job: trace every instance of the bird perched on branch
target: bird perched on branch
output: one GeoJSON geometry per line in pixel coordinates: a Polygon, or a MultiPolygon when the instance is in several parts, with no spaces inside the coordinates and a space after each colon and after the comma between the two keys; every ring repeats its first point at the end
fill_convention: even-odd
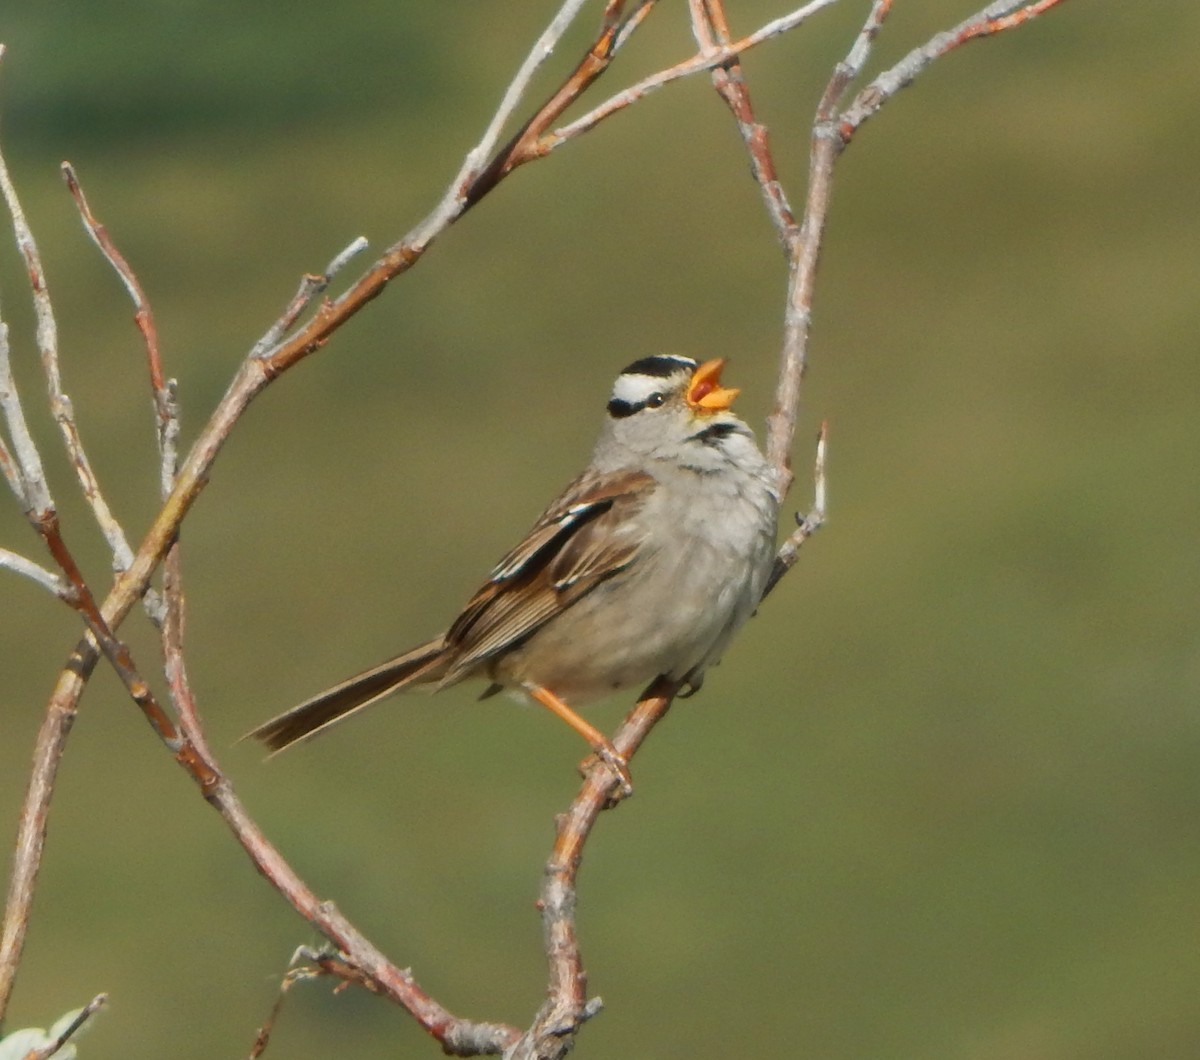
{"type": "Polygon", "coordinates": [[[521,542],[502,559],[446,631],[426,643],[339,683],[249,733],[273,751],[281,750],[390,695],[411,688],[439,690],[473,677],[491,682],[483,696],[509,689],[539,702],[572,726],[629,787],[628,766],[604,735],[572,709],[577,705],[663,677],[694,691],[759,602],[772,565],[779,498],[771,471],[746,424],[730,410],[738,391],[720,385],[723,358],[699,365],[688,357],[657,354],[631,363],[615,381],[605,420],[588,466],[548,507],[521,542]]]}

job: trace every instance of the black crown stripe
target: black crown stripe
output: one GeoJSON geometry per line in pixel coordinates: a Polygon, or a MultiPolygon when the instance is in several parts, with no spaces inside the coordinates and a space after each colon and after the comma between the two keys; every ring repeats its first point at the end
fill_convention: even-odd
{"type": "Polygon", "coordinates": [[[633,362],[623,370],[622,375],[639,375],[655,377],[667,377],[678,373],[682,369],[690,371],[694,371],[698,363],[690,358],[673,355],[660,354],[646,357],[633,362]]]}

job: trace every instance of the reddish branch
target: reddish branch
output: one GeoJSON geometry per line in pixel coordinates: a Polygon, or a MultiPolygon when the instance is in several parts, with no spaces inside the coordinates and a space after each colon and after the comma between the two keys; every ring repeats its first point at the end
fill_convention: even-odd
{"type": "MultiPolygon", "coordinates": [[[[797,25],[836,0],[814,0],[746,37],[733,40],[721,0],[688,0],[698,54],[639,82],[558,130],[550,128],[610,66],[618,51],[655,7],[655,0],[608,0],[599,32],[570,75],[499,150],[498,135],[538,68],[585,2],[567,0],[511,84],[493,121],[434,211],[402,240],[390,247],[358,281],[300,325],[303,313],[360,243],[356,241],[322,276],[306,277],[293,301],[247,357],[183,464],[175,469],[174,438],[178,425],[171,382],[164,375],[152,313],[135,275],[91,210],[69,165],[63,171],[89,232],[133,298],[155,400],[166,500],[135,555],[129,549],[92,476],[58,375],[52,312],[34,245],[0,160],[0,175],[29,272],[52,407],[80,481],[123,572],[102,604],[98,604],[63,539],[32,441],[26,441],[19,402],[0,377],[0,407],[15,442],[10,451],[0,436],[0,467],[63,574],[62,580],[11,553],[0,554],[1,565],[31,575],[56,590],[80,612],[90,631],[72,651],[52,695],[34,748],[34,765],[22,814],[0,946],[0,1018],[6,1006],[25,938],[56,773],[81,693],[102,651],[153,728],[234,833],[253,863],[290,904],[337,948],[313,958],[323,970],[401,1003],[450,1054],[506,1053],[515,1058],[558,1059],[570,1048],[579,1025],[599,1008],[589,999],[574,919],[576,881],[585,844],[602,810],[616,803],[615,781],[607,769],[590,769],[571,808],[561,816],[540,899],[549,970],[547,998],[528,1031],[456,1018],[422,990],[410,973],[395,966],[337,911],[302,882],[249,816],[207,746],[183,661],[184,611],[177,537],[182,521],[206,484],[215,457],[251,400],[273,379],[313,351],[422,256],[436,238],[519,166],[543,155],[673,80],[706,69],[737,123],[761,196],[787,256],[788,290],[775,408],[768,420],[767,449],[783,493],[791,484],[789,461],[805,367],[817,263],[830,200],[834,164],[861,124],[930,63],[967,41],[1016,27],[1063,1],[997,2],[914,51],[859,92],[848,108],[840,109],[892,4],[876,0],[849,54],[836,67],[818,106],[811,144],[809,179],[803,214],[798,223],[773,163],[768,130],[756,117],[739,53],[797,25]],[[115,632],[165,560],[162,654],[178,725],[159,703],[115,632]]],[[[617,750],[629,759],[668,710],[676,690],[661,680],[649,689],[612,738],[617,750]]],[[[782,546],[768,592],[795,561],[797,549],[824,519],[824,428],[817,449],[817,493],[813,508],[782,546]]]]}
{"type": "Polygon", "coordinates": [[[652,10],[655,0],[640,3],[626,20],[621,18],[624,4],[616,0],[609,0],[600,34],[571,74],[551,96],[517,132],[481,173],[470,182],[463,193],[467,209],[493,189],[500,180],[518,166],[544,155],[551,149],[545,138],[546,131],[564,112],[610,65],[620,46],[652,10]]]}
{"type": "Polygon", "coordinates": [[[153,313],[139,281],[123,255],[114,244],[105,226],[93,215],[71,163],[63,162],[61,169],[70,193],[74,199],[88,233],[123,282],[135,307],[135,323],[142,335],[146,350],[149,379],[156,401],[166,388],[161,356],[153,313]]]}
{"type": "MultiPolygon", "coordinates": [[[[584,847],[601,811],[615,804],[620,792],[620,782],[607,767],[590,769],[577,796],[568,811],[558,817],[555,845],[544,869],[544,880],[538,905],[543,923],[544,944],[549,966],[547,997],[528,1030],[521,1037],[508,1060],[557,1060],[571,1050],[578,1027],[600,1009],[600,1000],[587,998],[587,982],[575,925],[576,882],[584,847]]],[[[612,744],[627,762],[634,755],[659,720],[666,714],[679,688],[662,678],[650,686],[613,736],[612,744]]]]}
{"type": "Polygon", "coordinates": [[[134,321],[142,337],[146,353],[148,375],[155,409],[157,436],[161,465],[161,479],[164,495],[169,491],[175,470],[179,419],[173,395],[173,382],[165,379],[156,325],[152,309],[138,278],[111,238],[106,227],[93,214],[72,166],[65,161],[61,168],[65,182],[76,204],[86,231],[122,281],[135,308],[134,321]]]}

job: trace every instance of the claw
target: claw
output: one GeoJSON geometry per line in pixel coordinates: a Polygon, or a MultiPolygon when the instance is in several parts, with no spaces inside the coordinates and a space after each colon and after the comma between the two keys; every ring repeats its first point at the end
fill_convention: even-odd
{"type": "Polygon", "coordinates": [[[581,776],[588,777],[598,766],[602,766],[611,772],[619,784],[610,791],[604,808],[611,807],[633,794],[633,788],[631,776],[626,760],[609,745],[608,748],[597,747],[593,754],[579,762],[578,769],[581,776]]]}
{"type": "Polygon", "coordinates": [[[596,757],[606,765],[616,776],[620,784],[621,798],[631,796],[633,792],[632,780],[627,761],[609,744],[596,749],[596,757]]]}

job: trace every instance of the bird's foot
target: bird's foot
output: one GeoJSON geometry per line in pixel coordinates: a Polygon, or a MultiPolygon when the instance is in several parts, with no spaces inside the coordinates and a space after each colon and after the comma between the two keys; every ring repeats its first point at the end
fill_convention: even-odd
{"type": "Polygon", "coordinates": [[[613,745],[606,740],[601,744],[597,744],[593,749],[593,754],[584,759],[579,765],[579,772],[586,777],[596,768],[597,764],[601,764],[611,772],[618,783],[609,796],[609,800],[607,805],[611,806],[633,794],[632,779],[626,759],[618,753],[613,745]]]}

